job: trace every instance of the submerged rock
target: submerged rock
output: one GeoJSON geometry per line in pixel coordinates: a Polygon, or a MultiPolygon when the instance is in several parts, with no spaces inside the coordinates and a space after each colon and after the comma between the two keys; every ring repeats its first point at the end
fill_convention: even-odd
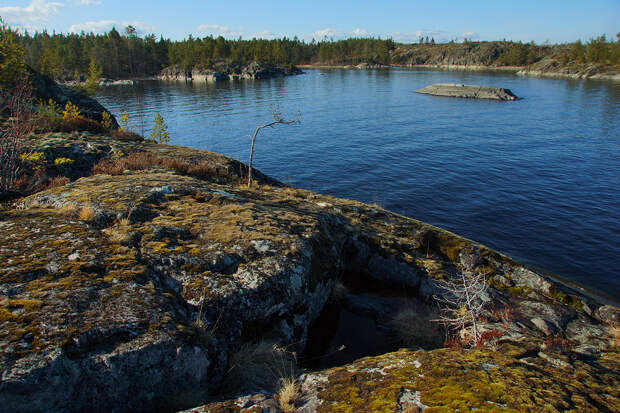
{"type": "Polygon", "coordinates": [[[482,86],[458,84],[433,84],[422,89],[416,90],[417,93],[451,97],[481,99],[488,99],[506,101],[513,101],[519,99],[508,89],[486,86],[482,86]]]}

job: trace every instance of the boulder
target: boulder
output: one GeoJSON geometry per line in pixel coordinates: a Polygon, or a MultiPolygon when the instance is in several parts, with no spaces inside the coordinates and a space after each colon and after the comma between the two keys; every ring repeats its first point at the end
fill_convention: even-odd
{"type": "Polygon", "coordinates": [[[486,86],[469,85],[459,84],[435,84],[415,91],[418,93],[439,96],[480,99],[488,99],[504,101],[513,101],[519,99],[508,89],[486,86]]]}

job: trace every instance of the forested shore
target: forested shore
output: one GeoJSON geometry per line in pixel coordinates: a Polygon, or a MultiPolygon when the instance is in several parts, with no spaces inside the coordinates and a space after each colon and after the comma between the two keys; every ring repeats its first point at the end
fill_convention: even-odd
{"type": "Polygon", "coordinates": [[[391,39],[355,38],[334,41],[326,39],[308,42],[295,38],[236,40],[210,36],[202,38],[189,37],[180,41],[175,41],[151,34],[140,36],[131,25],[120,31],[113,29],[105,34],[81,33],[13,33],[25,51],[24,60],[29,66],[58,80],[71,80],[83,78],[94,68],[99,69],[102,76],[109,78],[132,78],[157,74],[165,67],[176,65],[187,71],[197,68],[214,68],[223,64],[244,65],[254,62],[283,66],[304,65],[343,66],[364,63],[375,65],[393,65],[460,64],[500,67],[532,65],[546,58],[554,59],[560,66],[583,65],[595,65],[615,68],[620,67],[620,39],[613,41],[601,36],[584,43],[580,41],[557,45],[538,45],[533,42],[527,43],[507,41],[485,41],[475,42],[467,39],[463,42],[436,43],[434,39],[422,38],[415,44],[399,44],[391,39]]]}

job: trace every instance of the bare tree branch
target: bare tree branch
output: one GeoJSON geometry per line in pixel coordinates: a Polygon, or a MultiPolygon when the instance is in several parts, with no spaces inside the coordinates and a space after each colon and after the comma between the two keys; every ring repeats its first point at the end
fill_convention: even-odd
{"type": "Polygon", "coordinates": [[[453,331],[463,332],[470,335],[474,345],[477,345],[481,338],[482,333],[479,328],[478,321],[484,307],[488,300],[488,285],[484,273],[462,272],[455,277],[447,280],[438,280],[437,285],[442,290],[442,294],[434,296],[440,306],[440,314],[439,318],[433,321],[443,324],[453,331]],[[467,329],[471,326],[471,332],[467,329]]]}
{"type": "Polygon", "coordinates": [[[248,169],[248,188],[251,188],[252,184],[252,165],[254,149],[255,141],[258,134],[262,129],[267,128],[271,128],[277,125],[290,125],[294,124],[301,123],[301,113],[298,111],[294,119],[286,120],[284,119],[281,112],[277,107],[272,110],[273,119],[275,119],[271,122],[263,125],[259,125],[256,129],[252,137],[251,146],[248,169]]]}

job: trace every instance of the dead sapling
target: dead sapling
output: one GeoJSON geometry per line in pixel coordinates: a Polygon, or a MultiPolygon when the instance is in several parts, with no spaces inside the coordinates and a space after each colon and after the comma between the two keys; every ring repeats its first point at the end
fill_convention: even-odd
{"type": "Polygon", "coordinates": [[[478,321],[485,307],[489,301],[488,290],[488,284],[484,273],[476,273],[465,271],[452,278],[445,280],[437,280],[436,284],[442,292],[441,295],[434,295],[435,300],[438,302],[440,309],[440,314],[438,319],[432,320],[444,325],[450,330],[463,333],[470,336],[471,342],[475,347],[480,342],[482,335],[478,321]]]}
{"type": "Polygon", "coordinates": [[[10,92],[0,88],[0,118],[4,112],[9,115],[7,120],[0,123],[0,196],[15,190],[16,182],[23,172],[22,158],[28,155],[23,153],[25,148],[24,141],[25,137],[33,131],[33,125],[31,121],[32,111],[32,88],[26,80],[18,79],[10,92]]]}
{"type": "Polygon", "coordinates": [[[282,114],[280,110],[276,108],[272,112],[273,117],[273,121],[269,123],[258,126],[255,131],[252,137],[251,146],[248,169],[248,188],[252,188],[252,164],[254,149],[255,141],[258,134],[262,129],[267,128],[271,128],[277,125],[291,125],[301,123],[301,112],[297,112],[296,116],[292,119],[287,120],[283,118],[282,114]]]}

